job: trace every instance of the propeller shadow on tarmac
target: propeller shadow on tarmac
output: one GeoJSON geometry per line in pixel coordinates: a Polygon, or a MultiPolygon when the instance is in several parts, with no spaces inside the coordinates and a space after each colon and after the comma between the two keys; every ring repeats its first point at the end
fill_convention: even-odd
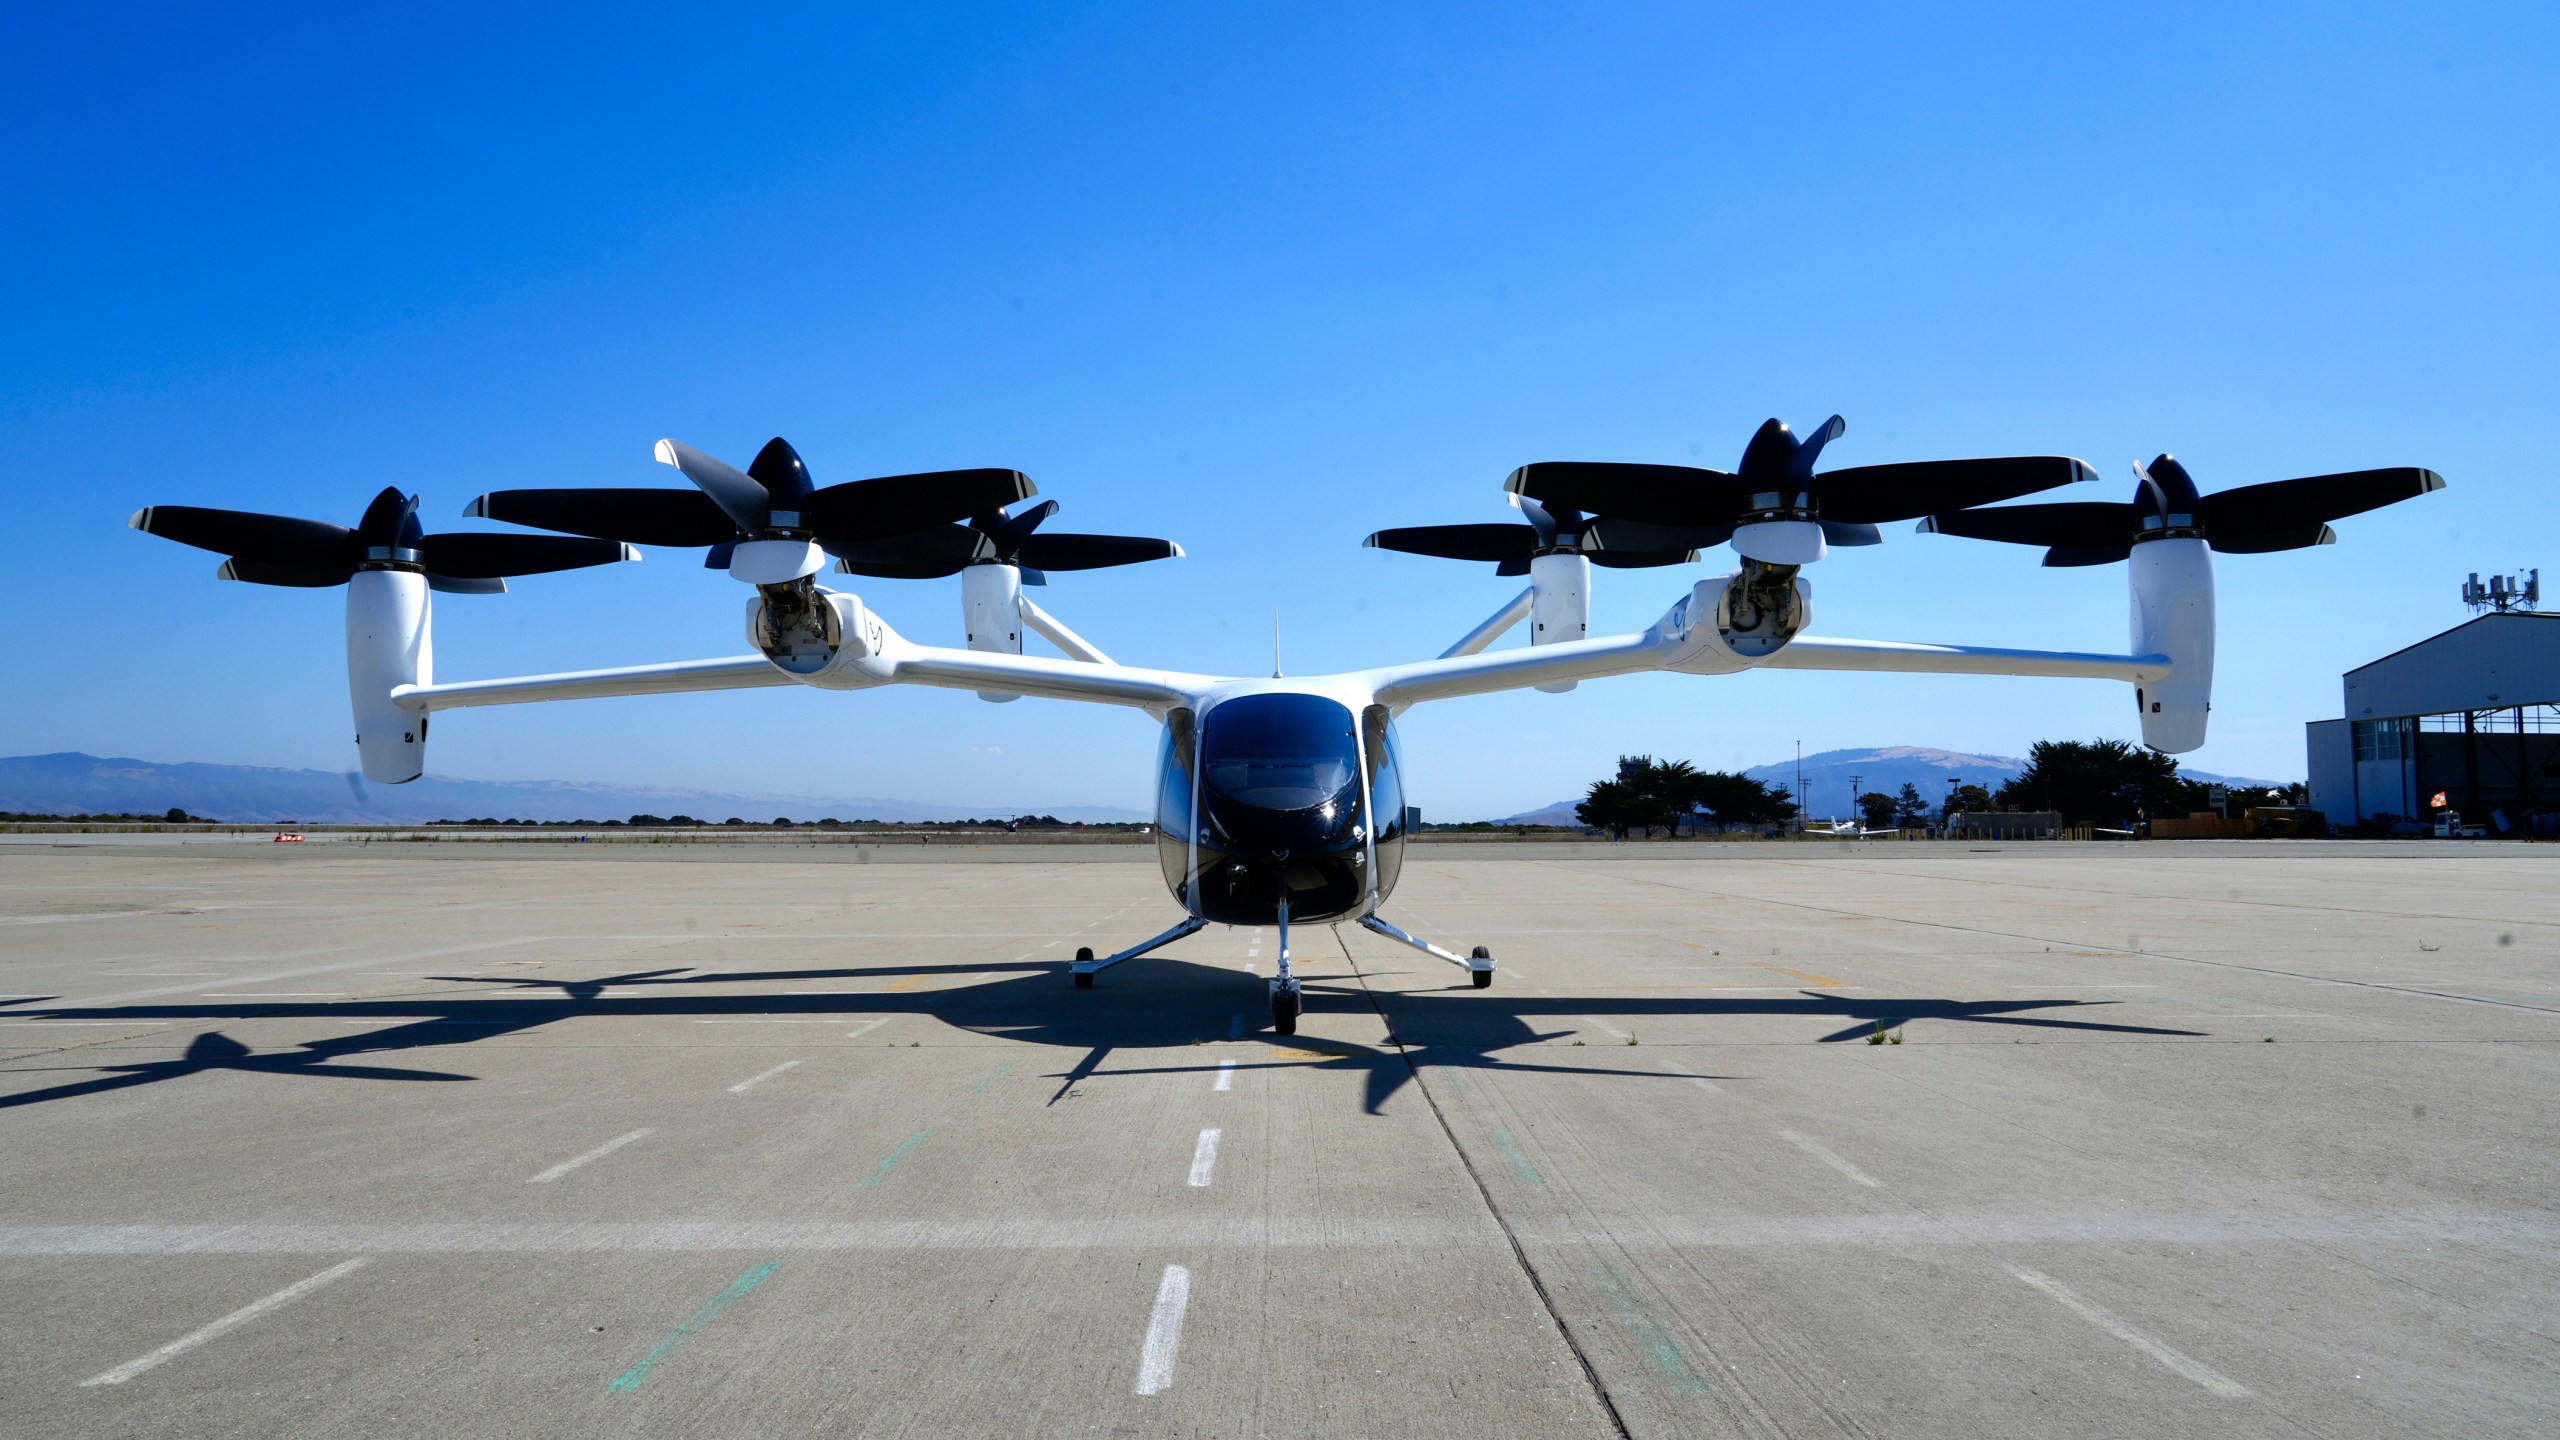
{"type": "MultiPolygon", "coordinates": [[[[473,1076],[342,1063],[349,1057],[479,1043],[565,1021],[592,1018],[754,1019],[916,1017],[995,1038],[1077,1052],[1051,1103],[1085,1081],[1112,1076],[1210,1071],[1219,1063],[1103,1070],[1114,1051],[1171,1049],[1265,1033],[1267,982],[1235,968],[1166,956],[1129,961],[1091,991],[1068,987],[1059,961],[742,970],[657,969],[590,979],[466,976],[430,977],[475,989],[316,1003],[217,1001],[80,1006],[12,1001],[0,1013],[23,1018],[175,1024],[318,1019],[334,1025],[379,1018],[389,1027],[262,1055],[215,1029],[198,1035],[180,1059],[98,1067],[93,1079],[0,1096],[0,1110],[178,1079],[212,1070],[392,1081],[463,1081],[473,1076]],[[706,987],[975,975],[1003,977],[939,988],[802,994],[712,994],[706,987]]],[[[1635,1025],[1654,1018],[1791,1017],[1834,1024],[1820,1043],[1856,1041],[1876,1028],[1923,1020],[2191,1039],[2206,1032],[2067,1018],[2118,1002],[2069,999],[1862,998],[1809,989],[1793,996],[1536,996],[1467,987],[1422,991],[1372,988],[1363,973],[1313,966],[1303,971],[1308,1016],[1360,1012],[1381,1016],[1396,1040],[1382,1047],[1301,1034],[1281,1041],[1304,1056],[1256,1063],[1262,1066],[1366,1071],[1363,1109],[1374,1114],[1425,1066],[1669,1080],[1682,1075],[1507,1059],[1503,1053],[1573,1033],[1539,1023],[1607,1015],[1635,1025]]]]}

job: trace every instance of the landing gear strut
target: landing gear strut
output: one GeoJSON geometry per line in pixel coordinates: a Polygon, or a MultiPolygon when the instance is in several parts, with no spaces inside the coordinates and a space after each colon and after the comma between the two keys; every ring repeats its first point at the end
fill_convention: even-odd
{"type": "Polygon", "coordinates": [[[1208,922],[1196,916],[1187,916],[1184,920],[1166,931],[1131,948],[1097,960],[1090,947],[1080,947],[1070,969],[1075,988],[1092,989],[1094,976],[1101,970],[1152,951],[1189,935],[1204,927],[1208,922]]]}
{"type": "Polygon", "coordinates": [[[1362,917],[1360,923],[1363,927],[1435,956],[1469,971],[1474,988],[1489,988],[1493,982],[1496,963],[1489,948],[1480,945],[1473,948],[1471,957],[1464,957],[1412,935],[1374,915],[1362,917]]]}
{"type": "Polygon", "coordinates": [[[1273,1031],[1281,1035],[1295,1035],[1301,1008],[1301,986],[1293,973],[1288,920],[1288,903],[1285,890],[1278,899],[1277,910],[1278,950],[1276,973],[1270,982],[1273,1031]]]}

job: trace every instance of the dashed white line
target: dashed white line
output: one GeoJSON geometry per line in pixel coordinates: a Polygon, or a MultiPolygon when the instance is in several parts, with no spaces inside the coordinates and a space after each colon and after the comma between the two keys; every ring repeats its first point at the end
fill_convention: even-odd
{"type": "Polygon", "coordinates": [[[1615,1038],[1622,1040],[1630,1038],[1628,1032],[1595,1017],[1580,1017],[1588,1024],[1615,1038]]]}
{"type": "Polygon", "coordinates": [[[727,1088],[730,1093],[742,1093],[767,1080],[779,1075],[803,1063],[797,1059],[787,1061],[727,1088]]]}
{"type": "Polygon", "coordinates": [[[1678,1061],[1667,1057],[1657,1056],[1657,1061],[1666,1069],[1682,1076],[1691,1084],[1710,1094],[1724,1094],[1723,1089],[1713,1081],[1697,1074],[1678,1061]]]}
{"type": "Polygon", "coordinates": [[[1222,1092],[1231,1090],[1234,1077],[1235,1063],[1232,1059],[1220,1063],[1213,1090],[1222,1092]]]}
{"type": "Polygon", "coordinates": [[[220,1318],[152,1352],[81,1382],[84,1387],[121,1384],[173,1358],[216,1338],[260,1316],[304,1296],[368,1264],[370,1257],[360,1256],[341,1263],[220,1318]]]}
{"type": "Polygon", "coordinates": [[[1141,1365],[1134,1393],[1143,1396],[1156,1395],[1170,1387],[1188,1298],[1190,1275],[1186,1268],[1177,1264],[1165,1267],[1142,1348],[1141,1365]]]}
{"type": "Polygon", "coordinates": [[[344,998],[348,992],[203,992],[206,998],[344,998]]]}
{"type": "Polygon", "coordinates": [[[853,1030],[846,1032],[845,1039],[859,1038],[885,1025],[890,1017],[879,1017],[859,1025],[853,1030]]]}
{"type": "Polygon", "coordinates": [[[1197,1188],[1206,1188],[1211,1184],[1218,1153],[1221,1131],[1218,1127],[1202,1129],[1196,1143],[1189,1173],[1188,1185],[1197,1188]]]}
{"type": "Polygon", "coordinates": [[[1851,1180],[1864,1186],[1881,1188],[1881,1182],[1861,1170],[1846,1159],[1809,1137],[1793,1131],[1781,1128],[1776,1133],[1792,1144],[1837,1170],[1851,1180]]]}
{"type": "Polygon", "coordinates": [[[2213,1393],[2228,1398],[2249,1398],[2253,1392],[2229,1377],[2131,1328],[2120,1318],[2040,1272],[2012,1266],[2011,1275],[2042,1292],[2093,1325],[2152,1357],[2164,1366],[2213,1393]]]}
{"type": "Polygon", "coordinates": [[[651,1127],[644,1127],[617,1137],[591,1150],[533,1176],[526,1183],[540,1184],[553,1182],[578,1168],[610,1154],[645,1137],[653,1132],[651,1127]]]}

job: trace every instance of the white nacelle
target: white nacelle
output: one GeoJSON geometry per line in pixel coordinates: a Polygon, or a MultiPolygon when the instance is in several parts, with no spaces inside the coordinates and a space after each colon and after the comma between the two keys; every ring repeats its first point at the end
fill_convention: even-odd
{"type": "MultiPolygon", "coordinates": [[[[1530,562],[1533,588],[1530,641],[1533,646],[1580,641],[1588,638],[1590,603],[1590,561],[1580,554],[1554,553],[1534,556],[1530,562]]],[[[1562,693],[1573,690],[1578,682],[1564,681],[1538,685],[1539,691],[1562,693]]]]}
{"type": "Polygon", "coordinates": [[[2168,676],[2136,686],[2144,743],[2162,752],[2181,753],[2201,747],[2207,732],[2215,655],[2216,615],[2214,580],[2209,548],[2202,538],[2182,537],[2135,543],[2128,554],[2131,652],[2137,655],[2156,654],[2167,657],[2173,668],[2168,676]]]}
{"type": "Polygon", "coordinates": [[[1777,520],[1737,525],[1730,542],[1737,553],[1770,565],[1805,565],[1821,560],[1827,556],[1827,540],[1818,522],[1800,520],[1777,520]]]}
{"type": "Polygon", "coordinates": [[[431,602],[425,577],[418,573],[369,569],[352,575],[347,592],[346,630],[349,684],[357,743],[364,777],[379,783],[397,784],[415,780],[422,772],[428,715],[403,709],[389,698],[393,686],[432,683],[431,602]]]}
{"type": "Polygon", "coordinates": [[[824,551],[815,542],[790,540],[752,540],[739,542],[733,547],[728,574],[742,582],[759,585],[782,584],[817,573],[825,563],[824,551]]]}
{"type": "MultiPolygon", "coordinates": [[[[1008,564],[971,564],[961,571],[965,627],[968,647],[972,650],[1016,655],[1023,653],[1020,571],[1008,564]]],[[[996,704],[1020,699],[1015,694],[980,691],[979,698],[996,704]]]]}

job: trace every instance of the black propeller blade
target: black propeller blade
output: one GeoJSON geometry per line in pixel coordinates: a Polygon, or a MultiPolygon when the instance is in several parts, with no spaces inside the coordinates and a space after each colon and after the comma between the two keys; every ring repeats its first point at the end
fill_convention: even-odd
{"type": "Polygon", "coordinates": [[[418,569],[426,573],[431,588],[452,593],[502,593],[504,577],[552,572],[640,558],[626,543],[602,539],[467,532],[427,535],[417,519],[417,498],[387,487],[374,498],[356,529],[294,517],[186,506],[148,506],[129,519],[132,528],[231,556],[218,572],[221,578],[270,585],[312,588],[341,585],[367,565],[418,569]]]}
{"type": "Polygon", "coordinates": [[[1030,479],[1017,470],[984,468],[878,477],[815,488],[800,455],[778,436],[766,444],[745,472],[680,442],[662,439],[652,453],[694,482],[696,490],[622,488],[502,490],[472,500],[464,514],[579,535],[678,547],[724,546],[742,540],[805,535],[833,553],[995,511],[1037,493],[1030,479]]]}
{"type": "Polygon", "coordinates": [[[955,574],[972,563],[1004,563],[1022,569],[1024,584],[1040,584],[1039,572],[1098,569],[1184,556],[1184,549],[1174,541],[1150,537],[1067,533],[1040,534],[1040,526],[1060,510],[1058,501],[1047,500],[1016,513],[1001,505],[982,507],[964,524],[944,525],[859,544],[827,547],[837,556],[839,572],[889,578],[935,578],[955,574]]]}
{"type": "Polygon", "coordinates": [[[1367,547],[1450,559],[1497,562],[1497,576],[1529,575],[1533,558],[1546,553],[1585,553],[1594,563],[1616,568],[1647,568],[1695,562],[1697,543],[1719,543],[1724,536],[1701,542],[1693,531],[1590,516],[1572,506],[1522,498],[1515,501],[1528,524],[1475,523],[1382,529],[1363,541],[1367,547]]]}
{"type": "Polygon", "coordinates": [[[2068,456],[2033,456],[1875,464],[1817,473],[1814,467],[1827,444],[1845,434],[1845,420],[1835,415],[1800,440],[1780,419],[1766,420],[1747,445],[1737,474],[1700,467],[1604,462],[1541,462],[1520,468],[1506,481],[1506,489],[1557,506],[1569,506],[1623,520],[1705,532],[1752,517],[1826,521],[1826,537],[1832,544],[1871,544],[1880,541],[1854,530],[1832,531],[1828,525],[1867,526],[2021,496],[2096,477],[2087,463],[2068,456]]]}
{"type": "Polygon", "coordinates": [[[1919,531],[2050,547],[2044,563],[2052,568],[2104,564],[2126,559],[2133,543],[2150,538],[2201,536],[2217,552],[2240,554],[2267,553],[2336,543],[2328,522],[2444,488],[2444,479],[2433,471],[2408,466],[2272,481],[2201,496],[2184,465],[2165,453],[2146,467],[2136,467],[2138,483],[2131,502],[2028,505],[1933,514],[1920,521],[1919,531]]]}

